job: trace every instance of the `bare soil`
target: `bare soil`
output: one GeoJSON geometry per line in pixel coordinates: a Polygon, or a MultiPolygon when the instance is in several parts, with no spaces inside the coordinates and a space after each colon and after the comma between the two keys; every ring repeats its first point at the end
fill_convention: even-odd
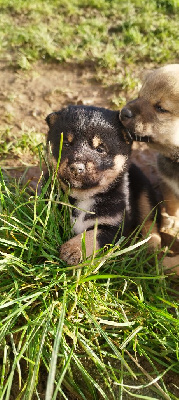
{"type": "Polygon", "coordinates": [[[1,123],[9,124],[9,114],[11,114],[10,124],[14,125],[14,131],[21,129],[23,123],[30,128],[35,127],[36,132],[46,132],[45,118],[51,112],[59,109],[70,104],[76,104],[97,105],[103,107],[109,107],[111,90],[108,88],[103,88],[94,78],[94,69],[89,66],[84,67],[75,65],[47,64],[39,62],[33,66],[33,70],[26,72],[21,70],[15,71],[13,69],[7,68],[5,64],[0,63],[0,104],[2,112],[1,123]]]}

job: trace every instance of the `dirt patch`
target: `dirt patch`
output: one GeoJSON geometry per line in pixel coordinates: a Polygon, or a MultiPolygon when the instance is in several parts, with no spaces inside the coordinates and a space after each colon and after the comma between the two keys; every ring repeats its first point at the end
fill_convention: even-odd
{"type": "Polygon", "coordinates": [[[94,70],[89,67],[84,67],[75,65],[47,64],[40,62],[34,65],[33,70],[26,72],[21,70],[17,71],[7,68],[5,64],[0,63],[0,105],[2,114],[1,119],[2,123],[13,125],[13,131],[16,132],[21,129],[23,124],[28,128],[34,127],[37,132],[46,132],[46,127],[45,118],[50,112],[58,110],[62,107],[71,104],[84,104],[89,105],[91,104],[106,107],[110,107],[110,97],[111,91],[107,88],[103,88],[94,78],[94,70]]]}

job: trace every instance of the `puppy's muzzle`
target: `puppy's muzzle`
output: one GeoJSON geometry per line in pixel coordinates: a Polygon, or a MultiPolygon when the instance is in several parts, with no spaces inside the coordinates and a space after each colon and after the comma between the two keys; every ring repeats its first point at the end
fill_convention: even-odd
{"type": "Polygon", "coordinates": [[[130,123],[134,122],[132,120],[136,115],[132,111],[132,110],[126,107],[124,107],[119,114],[119,118],[124,125],[128,136],[129,141],[134,141],[147,142],[151,142],[149,136],[140,136],[135,133],[135,126],[133,130],[131,128],[134,125],[130,123]],[[130,127],[130,130],[129,128],[130,127]]]}
{"type": "Polygon", "coordinates": [[[73,175],[77,176],[84,173],[86,168],[85,169],[85,165],[82,163],[74,163],[70,165],[70,170],[73,175]]]}

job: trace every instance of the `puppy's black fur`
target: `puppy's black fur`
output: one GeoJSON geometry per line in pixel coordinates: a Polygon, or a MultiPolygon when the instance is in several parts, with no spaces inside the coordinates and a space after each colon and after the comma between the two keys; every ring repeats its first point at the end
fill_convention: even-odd
{"type": "MultiPolygon", "coordinates": [[[[124,140],[124,128],[118,117],[118,112],[91,106],[70,106],[48,116],[46,120],[49,126],[47,141],[51,147],[54,165],[58,159],[61,136],[63,132],[63,145],[60,164],[58,171],[58,178],[64,192],[69,192],[69,201],[77,207],[72,210],[72,219],[73,229],[76,236],[61,246],[60,257],[69,264],[77,264],[81,258],[81,234],[86,230],[86,256],[89,256],[96,250],[118,239],[121,234],[120,226],[123,227],[123,235],[127,236],[148,214],[152,208],[156,206],[155,198],[151,186],[147,179],[135,165],[130,165],[131,145],[124,140]],[[94,229],[96,218],[98,223],[96,245],[94,250],[94,229]]],[[[144,226],[144,231],[148,229],[154,216],[152,212],[149,224],[144,226]]],[[[154,236],[158,236],[158,230],[155,225],[154,236]]]]}

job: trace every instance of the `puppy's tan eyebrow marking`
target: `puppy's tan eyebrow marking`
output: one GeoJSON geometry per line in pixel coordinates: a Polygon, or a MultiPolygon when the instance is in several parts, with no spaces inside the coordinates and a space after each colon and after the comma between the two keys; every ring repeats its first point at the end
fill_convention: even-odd
{"type": "Polygon", "coordinates": [[[101,139],[97,136],[94,136],[92,140],[92,141],[94,148],[97,148],[101,143],[102,145],[102,143],[101,139]]]}
{"type": "Polygon", "coordinates": [[[67,139],[69,143],[72,143],[74,137],[72,133],[68,133],[67,135],[67,139]]]}

